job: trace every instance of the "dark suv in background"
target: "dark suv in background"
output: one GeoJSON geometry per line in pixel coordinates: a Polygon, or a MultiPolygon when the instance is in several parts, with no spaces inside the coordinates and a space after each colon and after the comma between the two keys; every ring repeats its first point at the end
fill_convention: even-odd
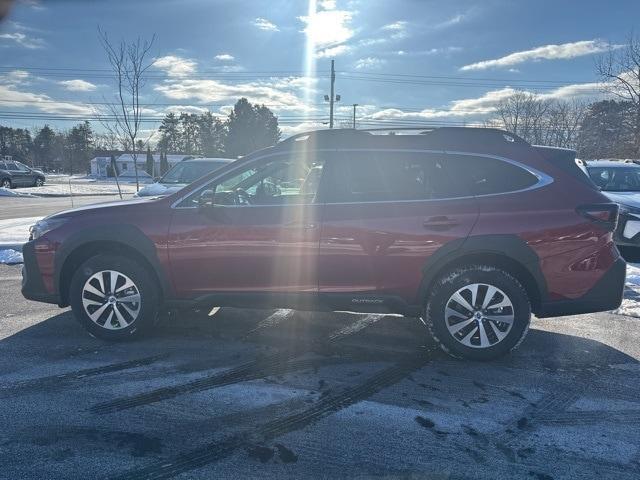
{"type": "Polygon", "coordinates": [[[392,313],[421,317],[444,350],[457,357],[488,359],[507,353],[523,341],[532,313],[542,317],[610,310],[620,306],[625,278],[625,264],[612,240],[618,213],[617,205],[609,201],[577,167],[574,151],[534,146],[517,137],[496,129],[440,128],[407,135],[353,130],[320,131],[296,136],[227,165],[168,197],[99,205],[49,216],[32,227],[32,239],[24,246],[23,293],[27,298],[71,306],[77,319],[95,336],[118,340],[152,329],[160,308],[202,306],[275,307],[305,309],[392,313]]]}
{"type": "Polygon", "coordinates": [[[39,170],[31,168],[17,161],[9,160],[0,160],[0,187],[8,189],[18,187],[31,187],[44,185],[45,181],[45,176],[43,172],[39,170]]]}

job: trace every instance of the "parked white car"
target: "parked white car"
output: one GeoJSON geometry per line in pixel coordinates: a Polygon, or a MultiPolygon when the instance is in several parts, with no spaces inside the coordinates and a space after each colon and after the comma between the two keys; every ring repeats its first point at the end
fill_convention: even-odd
{"type": "Polygon", "coordinates": [[[232,162],[234,159],[218,158],[196,158],[182,161],[173,167],[161,178],[156,182],[146,186],[133,196],[135,197],[165,196],[173,193],[181,189],[199,178],[232,162]]]}

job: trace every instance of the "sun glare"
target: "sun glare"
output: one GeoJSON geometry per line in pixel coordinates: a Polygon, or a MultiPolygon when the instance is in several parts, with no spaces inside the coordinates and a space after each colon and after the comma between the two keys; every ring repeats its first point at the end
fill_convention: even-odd
{"type": "MultiPolygon", "coordinates": [[[[307,109],[311,107],[311,102],[314,89],[313,80],[315,76],[316,68],[315,50],[316,46],[315,37],[309,29],[305,29],[306,37],[306,43],[304,64],[305,78],[304,100],[307,109]]],[[[307,18],[309,23],[313,23],[317,12],[317,0],[309,0],[307,18]]]]}

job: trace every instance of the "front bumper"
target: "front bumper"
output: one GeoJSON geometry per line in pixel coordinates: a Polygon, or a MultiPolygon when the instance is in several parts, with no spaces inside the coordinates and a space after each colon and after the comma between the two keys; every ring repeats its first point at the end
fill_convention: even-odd
{"type": "Polygon", "coordinates": [[[622,257],[619,257],[600,279],[586,294],[579,298],[568,300],[561,300],[544,303],[536,316],[540,318],[582,314],[614,310],[618,308],[622,302],[626,277],[626,263],[622,257]]]}
{"type": "Polygon", "coordinates": [[[21,290],[23,295],[26,299],[59,305],[60,301],[59,295],[50,293],[46,290],[36,258],[34,242],[28,242],[23,247],[23,254],[24,262],[22,272],[22,286],[21,290]]]}

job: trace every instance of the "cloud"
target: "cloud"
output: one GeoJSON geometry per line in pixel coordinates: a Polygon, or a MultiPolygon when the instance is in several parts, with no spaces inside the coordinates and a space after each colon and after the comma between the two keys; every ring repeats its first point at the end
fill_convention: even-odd
{"type": "Polygon", "coordinates": [[[377,68],[385,64],[386,60],[374,57],[366,57],[360,59],[355,62],[354,67],[357,69],[370,69],[377,68]]]}
{"type": "Polygon", "coordinates": [[[58,82],[63,88],[69,91],[82,92],[92,91],[96,90],[97,86],[91,83],[81,79],[74,79],[72,80],[67,80],[58,82]]]}
{"type": "Polygon", "coordinates": [[[216,60],[221,61],[232,61],[236,58],[232,55],[228,54],[224,53],[225,54],[219,54],[214,57],[216,60]]]}
{"type": "Polygon", "coordinates": [[[433,25],[432,29],[442,29],[450,27],[458,24],[462,22],[467,18],[467,14],[459,14],[452,17],[437,24],[433,25]]]}
{"type": "Polygon", "coordinates": [[[267,31],[278,32],[279,28],[275,24],[270,21],[266,19],[261,17],[257,17],[252,23],[253,25],[261,30],[267,31]]]}
{"type": "Polygon", "coordinates": [[[336,8],[336,0],[320,0],[319,3],[320,8],[326,10],[332,10],[336,8]]]}
{"type": "Polygon", "coordinates": [[[19,46],[29,49],[37,49],[44,48],[46,44],[41,38],[30,37],[23,33],[19,32],[14,32],[12,33],[4,33],[0,34],[0,40],[15,42],[19,46]]]}
{"type": "Polygon", "coordinates": [[[264,103],[275,109],[294,110],[307,110],[307,107],[299,94],[304,87],[305,82],[299,77],[292,77],[269,80],[230,84],[222,81],[210,79],[184,79],[168,80],[164,83],[155,85],[154,90],[173,100],[195,100],[202,103],[212,103],[225,102],[233,103],[243,96],[253,103],[264,103]]]}
{"type": "Polygon", "coordinates": [[[445,55],[458,52],[464,50],[460,47],[454,46],[449,46],[447,47],[433,48],[425,50],[413,51],[400,50],[394,53],[400,56],[420,56],[445,55]]]}
{"type": "Polygon", "coordinates": [[[167,55],[156,59],[153,64],[154,67],[165,71],[169,77],[183,77],[194,73],[197,68],[197,64],[194,60],[188,59],[174,55],[167,55]]]}
{"type": "Polygon", "coordinates": [[[404,21],[397,21],[390,24],[385,25],[380,29],[387,32],[391,32],[390,38],[394,40],[398,40],[404,38],[408,36],[407,30],[408,22],[404,21]]]}
{"type": "Polygon", "coordinates": [[[20,3],[29,7],[30,7],[35,10],[45,10],[45,8],[39,0],[19,0],[19,4],[20,3]]]}
{"type": "MultiPolygon", "coordinates": [[[[375,120],[431,120],[435,122],[447,119],[460,121],[479,122],[485,120],[493,114],[500,103],[516,93],[523,92],[523,90],[517,90],[511,87],[507,87],[489,91],[478,97],[455,100],[445,107],[441,108],[428,108],[417,111],[406,111],[396,108],[389,108],[376,111],[365,118],[375,120]]],[[[543,93],[524,91],[541,100],[560,100],[589,99],[594,100],[604,97],[603,89],[606,85],[602,83],[594,82],[593,83],[575,84],[568,85],[543,93]]]]}
{"type": "Polygon", "coordinates": [[[66,114],[89,115],[95,113],[90,106],[60,101],[56,101],[47,95],[17,90],[15,85],[4,85],[0,84],[0,98],[2,98],[2,104],[3,108],[16,107],[23,107],[34,108],[43,112],[53,114],[66,114]]]}
{"type": "Polygon", "coordinates": [[[312,15],[299,17],[305,26],[303,31],[311,42],[320,50],[330,47],[334,47],[344,43],[351,39],[354,35],[354,30],[351,28],[352,12],[344,10],[321,10],[312,15]]]}
{"type": "Polygon", "coordinates": [[[193,114],[202,114],[206,113],[210,111],[207,107],[190,106],[176,105],[174,106],[170,106],[166,108],[164,113],[174,113],[178,115],[182,113],[193,114]]]}
{"type": "Polygon", "coordinates": [[[344,45],[340,45],[333,47],[327,48],[319,51],[315,53],[316,58],[330,58],[339,56],[345,54],[349,53],[353,50],[351,46],[342,44],[344,45]]]}
{"type": "Polygon", "coordinates": [[[0,76],[0,81],[4,82],[4,83],[13,85],[26,84],[28,79],[30,78],[30,74],[26,71],[22,70],[14,70],[4,75],[0,76]]]}
{"type": "Polygon", "coordinates": [[[587,40],[575,42],[555,45],[555,44],[546,45],[529,50],[517,52],[495,59],[482,61],[463,66],[460,70],[465,71],[483,70],[491,68],[502,67],[509,67],[530,61],[535,61],[545,59],[568,59],[607,51],[611,48],[620,48],[622,45],[612,45],[606,42],[599,40],[587,40]]]}

